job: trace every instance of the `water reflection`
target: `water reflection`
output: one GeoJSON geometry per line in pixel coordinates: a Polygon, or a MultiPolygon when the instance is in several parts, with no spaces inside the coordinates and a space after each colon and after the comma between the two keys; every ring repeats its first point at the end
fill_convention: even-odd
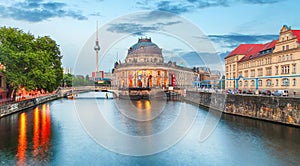
{"type": "Polygon", "coordinates": [[[49,150],[51,143],[50,144],[51,128],[51,122],[50,109],[49,104],[45,104],[40,107],[34,108],[33,112],[27,112],[29,113],[24,112],[20,114],[19,119],[19,133],[18,137],[17,160],[17,165],[26,165],[32,162],[37,163],[41,163],[49,161],[49,150]],[[27,162],[27,158],[32,158],[33,161],[28,160],[27,162]],[[31,156],[32,153],[32,157],[31,156]]]}
{"type": "MultiPolygon", "coordinates": [[[[155,115],[159,115],[156,119],[145,121],[138,121],[127,117],[117,109],[115,102],[119,102],[119,104],[127,104],[123,101],[107,100],[96,100],[100,111],[108,122],[116,129],[129,135],[136,136],[147,136],[153,134],[158,134],[167,129],[177,118],[181,118],[182,123],[178,123],[175,128],[177,132],[188,131],[186,136],[178,143],[166,151],[153,155],[141,157],[137,157],[125,156],[113,153],[100,146],[89,136],[81,125],[74,106],[74,100],[58,100],[26,111],[25,112],[4,117],[0,119],[0,165],[252,165],[299,165],[300,159],[300,132],[299,128],[291,127],[235,116],[224,114],[221,119],[217,127],[205,142],[198,142],[199,135],[207,114],[207,111],[185,103],[167,101],[164,111],[160,111],[153,101],[146,100],[142,101],[134,101],[137,103],[131,103],[132,107],[121,105],[127,113],[135,113],[138,119],[140,115],[146,119],[155,115]],[[189,112],[195,109],[199,112],[192,128],[189,131],[184,128],[190,118],[189,112]],[[133,110],[130,108],[137,108],[133,110]]],[[[110,138],[115,145],[121,142],[126,143],[128,148],[135,148],[145,150],[151,146],[151,140],[145,140],[145,146],[141,146],[136,142],[128,142],[119,138],[115,138],[112,134],[110,138]]],[[[91,103],[89,99],[86,100],[82,99],[76,102],[82,102],[82,112],[86,114],[92,111],[91,103]]],[[[157,142],[168,141],[173,137],[172,133],[152,140],[157,142]]],[[[99,124],[99,131],[105,132],[105,128],[99,124]]],[[[90,120],[100,121],[95,118],[90,120]]]]}
{"type": "Polygon", "coordinates": [[[26,163],[26,151],[27,147],[26,130],[26,114],[25,112],[20,115],[19,124],[19,133],[18,146],[18,150],[17,154],[18,158],[18,165],[25,165],[26,163]]]}
{"type": "Polygon", "coordinates": [[[40,109],[36,108],[34,110],[34,126],[33,141],[33,158],[37,158],[36,157],[38,154],[39,153],[38,150],[39,145],[40,141],[39,142],[40,138],[40,117],[39,110],[40,109]]]}

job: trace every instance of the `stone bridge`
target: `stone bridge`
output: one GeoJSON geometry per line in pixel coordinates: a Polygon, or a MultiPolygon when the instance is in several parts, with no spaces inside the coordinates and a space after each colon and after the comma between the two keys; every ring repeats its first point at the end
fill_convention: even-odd
{"type": "Polygon", "coordinates": [[[100,87],[90,86],[75,86],[77,87],[72,87],[62,88],[58,90],[59,96],[62,97],[69,96],[67,95],[73,94],[77,94],[86,92],[97,91],[109,92],[114,94],[114,96],[118,97],[118,90],[110,89],[111,88],[105,89],[100,87]]]}

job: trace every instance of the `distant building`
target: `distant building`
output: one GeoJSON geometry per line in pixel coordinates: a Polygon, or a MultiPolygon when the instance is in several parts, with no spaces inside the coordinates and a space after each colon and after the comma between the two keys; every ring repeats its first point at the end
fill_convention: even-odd
{"type": "Polygon", "coordinates": [[[113,71],[112,81],[112,85],[119,88],[138,87],[151,87],[164,88],[172,86],[173,87],[190,87],[195,76],[193,70],[189,68],[179,66],[174,62],[169,61],[168,63],[164,63],[164,59],[162,53],[162,49],[157,46],[156,44],[151,41],[151,38],[140,38],[137,43],[133,45],[128,49],[128,53],[124,63],[116,62],[113,71]]]}
{"type": "Polygon", "coordinates": [[[63,69],[63,73],[66,74],[72,74],[72,69],[69,67],[64,67],[63,69]]]}
{"type": "MultiPolygon", "coordinates": [[[[3,100],[4,102],[7,98],[7,93],[8,91],[6,86],[6,82],[4,76],[4,75],[1,71],[0,73],[0,104],[3,100]]],[[[5,66],[4,65],[0,63],[0,70],[5,70],[5,66]]]]}
{"type": "Polygon", "coordinates": [[[193,82],[193,87],[206,88],[213,88],[217,86],[218,85],[221,78],[221,73],[218,71],[214,70],[210,70],[210,68],[206,67],[194,67],[193,69],[195,73],[195,80],[193,82]]]}
{"type": "Polygon", "coordinates": [[[241,44],[228,55],[225,59],[225,67],[226,87],[227,89],[254,90],[266,89],[273,90],[277,90],[281,89],[288,90],[299,93],[300,81],[300,30],[292,30],[291,27],[284,25],[280,31],[279,39],[263,44],[241,44]]]}

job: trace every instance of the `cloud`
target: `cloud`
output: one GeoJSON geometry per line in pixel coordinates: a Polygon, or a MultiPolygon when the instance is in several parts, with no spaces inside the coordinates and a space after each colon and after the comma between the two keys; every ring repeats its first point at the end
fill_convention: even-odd
{"type": "Polygon", "coordinates": [[[240,44],[245,43],[262,43],[267,42],[278,39],[278,35],[271,35],[273,34],[265,35],[252,35],[234,34],[231,34],[227,35],[208,35],[209,39],[218,44],[222,47],[225,48],[229,48],[231,49],[236,47],[240,44]]]}
{"type": "Polygon", "coordinates": [[[107,30],[111,32],[118,33],[125,33],[132,34],[134,36],[145,36],[145,33],[152,31],[158,30],[158,27],[152,26],[146,26],[141,24],[133,23],[119,23],[115,24],[111,24],[109,28],[107,30]]]}
{"type": "Polygon", "coordinates": [[[67,9],[67,5],[66,3],[56,2],[46,2],[42,0],[26,0],[22,2],[16,2],[10,5],[11,6],[0,5],[0,9],[1,11],[0,16],[6,18],[11,18],[17,20],[22,20],[32,22],[38,22],[57,17],[70,17],[74,19],[80,20],[84,20],[88,18],[80,13],[82,12],[75,10],[67,9]]]}
{"type": "Polygon", "coordinates": [[[121,33],[130,34],[134,36],[146,36],[146,34],[147,32],[158,31],[162,30],[165,26],[170,26],[172,25],[182,23],[179,21],[170,21],[172,22],[157,23],[149,25],[147,25],[136,23],[118,23],[110,24],[106,31],[108,31],[116,33],[121,33]]]}
{"type": "Polygon", "coordinates": [[[272,4],[280,2],[280,0],[241,0],[237,1],[233,0],[183,0],[179,2],[169,0],[165,0],[163,1],[138,1],[136,4],[138,8],[149,10],[158,11],[162,11],[171,13],[176,14],[180,14],[194,11],[198,9],[201,9],[213,7],[229,7],[236,4],[236,3],[240,3],[258,5],[263,5],[272,4]]]}
{"type": "Polygon", "coordinates": [[[193,7],[189,5],[176,3],[177,4],[171,3],[173,1],[161,1],[156,4],[156,10],[161,11],[168,12],[176,14],[179,14],[187,12],[193,7]]]}
{"type": "Polygon", "coordinates": [[[227,7],[230,5],[230,2],[227,0],[186,0],[190,3],[193,4],[198,8],[203,9],[201,8],[216,7],[220,6],[227,7]]]}
{"type": "Polygon", "coordinates": [[[277,3],[282,1],[280,0],[243,0],[243,2],[251,4],[263,4],[261,5],[266,4],[272,4],[277,3]]]}

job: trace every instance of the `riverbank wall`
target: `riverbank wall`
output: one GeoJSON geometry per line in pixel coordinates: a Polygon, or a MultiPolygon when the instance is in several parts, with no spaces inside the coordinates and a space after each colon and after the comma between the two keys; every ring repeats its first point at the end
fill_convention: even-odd
{"type": "Polygon", "coordinates": [[[221,111],[227,114],[231,114],[246,117],[274,122],[284,124],[300,127],[300,98],[296,97],[281,97],[269,96],[247,95],[237,95],[227,94],[211,93],[203,92],[187,91],[186,96],[181,98],[185,101],[201,106],[221,111]]]}
{"type": "Polygon", "coordinates": [[[26,100],[16,102],[5,104],[0,106],[0,118],[17,112],[33,107],[38,106],[36,105],[42,104],[46,102],[58,99],[60,97],[56,94],[50,94],[52,95],[48,95],[39,97],[26,100]]]}

